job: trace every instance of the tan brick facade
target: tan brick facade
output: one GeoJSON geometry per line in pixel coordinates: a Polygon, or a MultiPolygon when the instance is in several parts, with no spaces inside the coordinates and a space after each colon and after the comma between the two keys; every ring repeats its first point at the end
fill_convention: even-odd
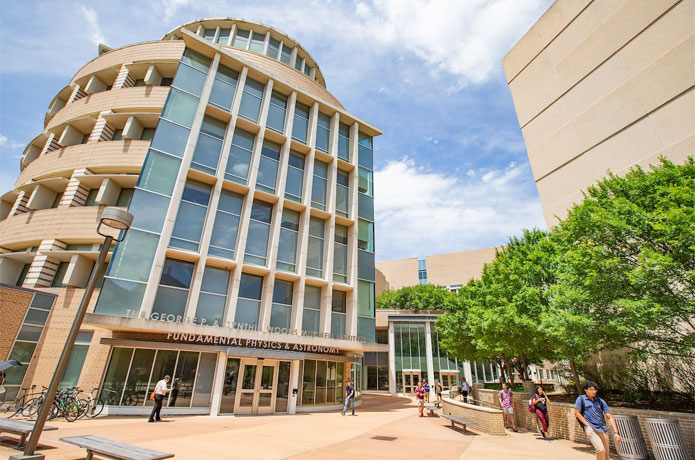
{"type": "Polygon", "coordinates": [[[501,436],[506,434],[505,432],[503,414],[501,410],[481,407],[447,398],[443,398],[442,414],[458,416],[477,423],[469,426],[472,430],[481,431],[493,435],[501,436]]]}
{"type": "Polygon", "coordinates": [[[33,291],[25,289],[19,289],[4,285],[0,285],[0,318],[2,318],[2,327],[0,327],[0,360],[8,359],[13,344],[28,307],[34,295],[33,291]]]}

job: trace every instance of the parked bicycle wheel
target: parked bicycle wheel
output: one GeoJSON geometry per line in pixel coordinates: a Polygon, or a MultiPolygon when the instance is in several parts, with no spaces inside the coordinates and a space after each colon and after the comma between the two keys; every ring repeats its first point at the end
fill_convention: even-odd
{"type": "Polygon", "coordinates": [[[63,415],[65,419],[69,422],[74,422],[80,415],[80,410],[79,403],[74,399],[67,399],[63,404],[63,415]]]}
{"type": "Polygon", "coordinates": [[[100,415],[104,408],[104,401],[100,398],[96,400],[92,400],[92,403],[87,412],[87,416],[91,418],[98,417],[96,416],[100,415]]]}
{"type": "Polygon", "coordinates": [[[82,418],[85,417],[90,409],[90,405],[89,401],[85,398],[86,399],[80,398],[75,399],[75,400],[78,406],[79,412],[78,418],[82,418]]]}
{"type": "Polygon", "coordinates": [[[31,420],[35,419],[44,401],[43,397],[39,397],[31,399],[24,404],[19,412],[21,412],[21,415],[31,420]]]}

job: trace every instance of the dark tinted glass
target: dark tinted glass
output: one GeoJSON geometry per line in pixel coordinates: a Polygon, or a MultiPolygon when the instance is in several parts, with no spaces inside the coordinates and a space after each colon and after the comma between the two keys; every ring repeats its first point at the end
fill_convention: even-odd
{"type": "Polygon", "coordinates": [[[239,291],[239,297],[250,299],[260,300],[262,291],[263,277],[244,273],[241,277],[239,291]]]}
{"type": "Polygon", "coordinates": [[[194,268],[194,263],[170,259],[166,259],[161,277],[160,284],[184,288],[189,288],[194,268]]]}

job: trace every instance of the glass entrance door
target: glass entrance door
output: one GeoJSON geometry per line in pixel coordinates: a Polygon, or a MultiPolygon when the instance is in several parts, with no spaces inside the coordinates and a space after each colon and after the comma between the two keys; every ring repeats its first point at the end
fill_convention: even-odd
{"type": "Polygon", "coordinates": [[[458,372],[454,373],[446,373],[442,372],[441,374],[442,384],[443,388],[448,390],[449,389],[453,386],[457,386],[458,382],[458,372]]]}
{"type": "Polygon", "coordinates": [[[414,394],[415,388],[417,388],[418,383],[420,379],[420,371],[403,371],[403,386],[404,394],[414,394]]]}
{"type": "Polygon", "coordinates": [[[235,413],[238,414],[257,414],[270,413],[274,412],[275,400],[275,387],[277,383],[277,376],[278,362],[270,360],[242,359],[239,374],[239,380],[235,413]]]}
{"type": "Polygon", "coordinates": [[[237,388],[239,378],[240,362],[240,358],[228,358],[225,373],[219,414],[230,414],[234,413],[235,406],[236,402],[237,388]]]}

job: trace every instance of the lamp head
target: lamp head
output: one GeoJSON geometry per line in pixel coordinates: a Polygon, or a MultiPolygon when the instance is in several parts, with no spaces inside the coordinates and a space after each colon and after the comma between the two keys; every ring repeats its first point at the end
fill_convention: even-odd
{"type": "MultiPolygon", "coordinates": [[[[106,207],[101,216],[97,231],[101,236],[108,236],[101,231],[103,226],[123,231],[122,237],[129,228],[133,219],[133,215],[122,209],[115,207],[106,207]]],[[[119,241],[123,238],[120,238],[119,241]]]]}

